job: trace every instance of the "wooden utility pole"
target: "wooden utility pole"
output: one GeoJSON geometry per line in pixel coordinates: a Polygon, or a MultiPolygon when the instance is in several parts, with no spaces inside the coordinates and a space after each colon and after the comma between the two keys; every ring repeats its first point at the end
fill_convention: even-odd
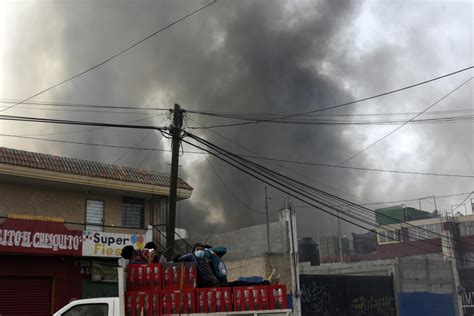
{"type": "Polygon", "coordinates": [[[170,131],[172,136],[172,153],[171,170],[170,181],[169,204],[166,231],[166,244],[167,252],[166,256],[170,261],[174,255],[175,227],[176,215],[177,189],[178,175],[179,153],[183,119],[183,112],[181,108],[178,104],[175,104],[173,114],[173,122],[170,127],[170,131]]]}

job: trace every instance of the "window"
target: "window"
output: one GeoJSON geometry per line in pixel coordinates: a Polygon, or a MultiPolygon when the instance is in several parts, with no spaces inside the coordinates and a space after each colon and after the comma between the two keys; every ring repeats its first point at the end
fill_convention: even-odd
{"type": "Polygon", "coordinates": [[[86,200],[86,231],[103,231],[104,219],[104,202],[96,200],[86,200]]]}
{"type": "Polygon", "coordinates": [[[61,315],[66,316],[85,316],[89,315],[98,316],[107,316],[108,314],[108,304],[83,304],[79,305],[76,305],[72,307],[64,313],[61,315]]]}
{"type": "Polygon", "coordinates": [[[144,228],[144,219],[145,199],[139,198],[123,197],[122,202],[122,225],[127,227],[138,228],[144,228]]]}
{"type": "Polygon", "coordinates": [[[439,234],[441,234],[441,225],[439,224],[429,224],[425,225],[421,225],[417,227],[409,227],[408,230],[409,240],[411,241],[420,240],[431,239],[440,238],[439,234]]]}
{"type": "Polygon", "coordinates": [[[400,237],[400,230],[396,229],[389,229],[385,230],[382,230],[378,231],[378,238],[379,244],[384,244],[389,243],[400,242],[401,238],[400,237]]]}

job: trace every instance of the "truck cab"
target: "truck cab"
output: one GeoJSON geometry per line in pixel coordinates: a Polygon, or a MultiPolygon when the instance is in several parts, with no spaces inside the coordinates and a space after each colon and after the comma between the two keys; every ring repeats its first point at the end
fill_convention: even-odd
{"type": "Polygon", "coordinates": [[[56,312],[53,316],[120,316],[119,301],[118,297],[107,297],[105,298],[100,298],[84,299],[73,301],[68,304],[56,312]]]}

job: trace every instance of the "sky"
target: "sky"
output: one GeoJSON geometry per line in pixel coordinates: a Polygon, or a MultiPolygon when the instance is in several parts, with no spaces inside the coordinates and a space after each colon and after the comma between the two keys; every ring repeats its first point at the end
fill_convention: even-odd
{"type": "MultiPolygon", "coordinates": [[[[207,8],[176,24],[98,68],[36,97],[32,101],[73,103],[115,106],[170,108],[177,102],[187,111],[212,111],[245,114],[291,114],[314,110],[390,91],[474,65],[474,9],[472,1],[333,1],[220,0],[207,8]]],[[[70,1],[66,0],[8,1],[0,2],[0,101],[25,99],[110,57],[177,19],[205,5],[211,1],[70,1]]],[[[398,202],[370,205],[371,208],[401,204],[434,211],[434,202],[441,213],[468,199],[456,211],[471,213],[469,192],[474,191],[474,180],[469,178],[400,174],[259,161],[265,166],[355,203],[398,202]]],[[[250,125],[189,131],[235,153],[326,164],[340,164],[401,125],[312,125],[260,123],[250,125]]],[[[185,152],[180,158],[180,176],[195,188],[192,197],[178,204],[177,225],[197,234],[225,231],[265,222],[265,185],[214,158],[185,152]]],[[[347,162],[344,166],[474,176],[474,133],[472,120],[445,123],[407,124],[347,162]]],[[[473,69],[431,83],[386,96],[318,113],[346,120],[408,120],[433,104],[419,119],[471,114],[474,109],[473,82],[469,81],[447,97],[454,89],[473,76],[473,69]]],[[[1,121],[0,134],[16,135],[61,140],[170,150],[170,141],[156,132],[1,121]]],[[[118,149],[0,136],[0,146],[169,172],[170,153],[166,152],[118,149]]],[[[0,114],[115,123],[131,123],[160,126],[170,125],[169,112],[161,111],[50,107],[39,104],[21,104],[0,114]]],[[[277,220],[278,210],[291,201],[296,211],[300,237],[334,235],[337,225],[334,219],[272,188],[267,188],[272,222],[277,220]]],[[[184,128],[227,124],[237,121],[187,112],[184,128]]],[[[343,232],[361,231],[352,225],[343,223],[343,232]]],[[[184,145],[184,151],[195,150],[184,145]]],[[[4,110],[9,103],[0,103],[4,110]]]]}

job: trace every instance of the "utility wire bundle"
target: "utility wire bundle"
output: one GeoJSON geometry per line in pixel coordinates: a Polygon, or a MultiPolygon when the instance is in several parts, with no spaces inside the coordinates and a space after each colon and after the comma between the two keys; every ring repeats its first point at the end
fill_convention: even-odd
{"type": "MultiPolygon", "coordinates": [[[[378,226],[374,221],[374,211],[361,205],[351,202],[274,171],[228,151],[212,143],[189,132],[184,132],[185,137],[182,141],[187,144],[198,149],[205,151],[239,170],[288,195],[327,214],[331,215],[365,230],[372,231],[379,235],[382,233],[373,229],[378,226]]],[[[411,243],[405,243],[410,247],[426,252],[429,248],[420,245],[432,247],[441,245],[435,239],[440,239],[442,243],[446,243],[446,248],[454,249],[456,244],[474,248],[474,245],[431,230],[408,223],[403,223],[408,226],[423,231],[426,235],[428,239],[420,240],[420,244],[416,245],[411,243]]],[[[399,241],[399,237],[395,236],[386,236],[387,239],[391,239],[395,241],[399,241]]],[[[471,261],[466,259],[455,256],[447,256],[462,261],[471,261]]],[[[380,216],[386,219],[395,219],[387,215],[381,213],[380,216]]]]}

